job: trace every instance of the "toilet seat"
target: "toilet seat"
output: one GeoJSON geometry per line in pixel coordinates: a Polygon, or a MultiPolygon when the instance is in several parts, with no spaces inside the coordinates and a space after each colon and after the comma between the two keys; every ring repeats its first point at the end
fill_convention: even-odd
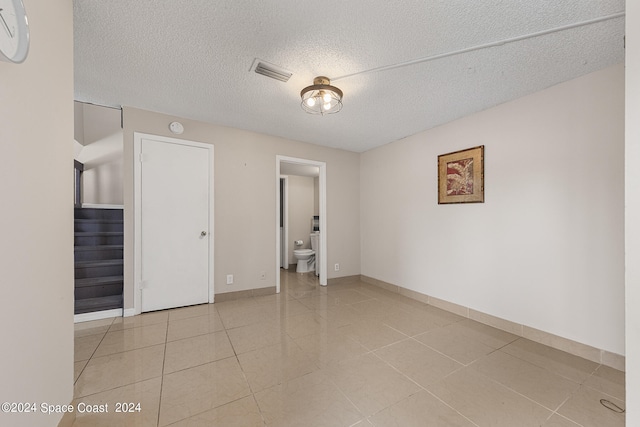
{"type": "Polygon", "coordinates": [[[305,273],[311,271],[315,269],[315,251],[311,249],[297,249],[292,252],[294,256],[297,260],[296,272],[301,273],[305,273]]]}
{"type": "Polygon", "coordinates": [[[297,249],[293,251],[294,255],[301,256],[309,256],[315,254],[315,253],[316,252],[311,249],[297,249]]]}

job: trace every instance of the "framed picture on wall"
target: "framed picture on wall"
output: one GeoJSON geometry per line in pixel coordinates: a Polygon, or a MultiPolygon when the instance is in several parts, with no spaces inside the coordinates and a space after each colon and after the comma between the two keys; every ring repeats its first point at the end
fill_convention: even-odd
{"type": "Polygon", "coordinates": [[[484,145],[471,148],[438,156],[438,203],[443,204],[466,203],[484,203],[484,145]]]}

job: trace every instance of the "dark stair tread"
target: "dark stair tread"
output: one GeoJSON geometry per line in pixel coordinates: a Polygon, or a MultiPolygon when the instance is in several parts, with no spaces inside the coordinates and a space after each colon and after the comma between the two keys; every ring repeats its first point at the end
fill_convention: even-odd
{"type": "Polygon", "coordinates": [[[122,289],[124,282],[122,272],[123,260],[121,256],[124,248],[122,242],[124,234],[123,229],[123,209],[115,209],[75,208],[74,213],[74,235],[77,246],[74,246],[76,275],[81,277],[74,280],[76,295],[74,313],[79,314],[119,308],[123,307],[122,289]],[[98,277],[83,277],[88,275],[95,275],[98,277]]]}
{"type": "Polygon", "coordinates": [[[75,268],[83,268],[102,267],[119,265],[123,265],[123,259],[110,259],[108,260],[101,260],[83,261],[79,261],[75,262],[75,268]]]}
{"type": "Polygon", "coordinates": [[[124,224],[123,220],[97,219],[75,219],[74,224],[74,228],[76,232],[122,232],[123,230],[124,224]]]}
{"type": "Polygon", "coordinates": [[[122,295],[116,295],[112,296],[100,297],[93,298],[79,299],[75,301],[75,314],[79,314],[104,310],[122,308],[123,306],[123,300],[122,295]]]}
{"type": "Polygon", "coordinates": [[[106,250],[118,250],[123,249],[123,245],[95,245],[93,246],[76,246],[74,247],[75,251],[94,251],[101,250],[99,251],[106,250]]]}
{"type": "Polygon", "coordinates": [[[118,283],[123,282],[123,276],[102,276],[104,277],[89,278],[75,279],[75,287],[99,286],[103,285],[114,284],[118,283]]]}
{"type": "Polygon", "coordinates": [[[123,209],[106,209],[84,208],[74,208],[74,219],[94,219],[117,220],[121,220],[123,217],[123,209]]]}
{"type": "Polygon", "coordinates": [[[123,223],[123,219],[104,219],[82,218],[78,218],[73,220],[76,222],[87,223],[111,223],[118,224],[123,223]]]}
{"type": "Polygon", "coordinates": [[[123,234],[122,230],[118,232],[74,232],[74,236],[79,237],[83,237],[83,236],[87,237],[92,236],[116,236],[123,235],[123,234]]]}

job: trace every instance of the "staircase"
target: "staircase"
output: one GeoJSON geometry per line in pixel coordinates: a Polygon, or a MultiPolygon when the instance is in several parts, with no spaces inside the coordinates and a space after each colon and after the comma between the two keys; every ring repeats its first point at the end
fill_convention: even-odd
{"type": "Polygon", "coordinates": [[[123,308],[123,213],[122,209],[75,208],[74,244],[75,274],[75,314],[123,308]]]}

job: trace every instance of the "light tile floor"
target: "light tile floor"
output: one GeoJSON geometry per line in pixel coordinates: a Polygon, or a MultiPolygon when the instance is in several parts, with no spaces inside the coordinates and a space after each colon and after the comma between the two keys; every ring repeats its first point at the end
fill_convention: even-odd
{"type": "Polygon", "coordinates": [[[505,426],[586,427],[624,426],[625,416],[602,406],[602,398],[624,409],[624,373],[518,337],[356,280],[321,288],[313,275],[282,272],[280,294],[156,312],[128,318],[115,318],[76,324],[75,357],[75,404],[108,406],[108,413],[78,413],[74,426],[360,426],[505,426]]]}

